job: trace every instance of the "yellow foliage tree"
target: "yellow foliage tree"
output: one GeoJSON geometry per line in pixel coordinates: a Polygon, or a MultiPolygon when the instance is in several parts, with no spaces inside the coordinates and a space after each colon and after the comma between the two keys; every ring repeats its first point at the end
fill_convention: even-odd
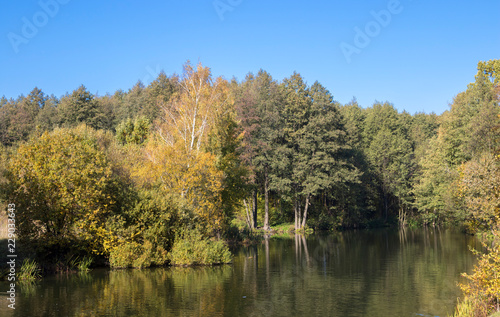
{"type": "Polygon", "coordinates": [[[223,173],[215,166],[215,156],[209,152],[198,151],[186,152],[182,142],[178,142],[173,146],[164,143],[157,136],[155,140],[151,140],[146,148],[149,161],[142,167],[142,174],[151,173],[156,176],[165,192],[178,194],[192,209],[194,213],[193,216],[207,224],[209,229],[219,230],[224,219],[221,207],[221,196],[223,173]]]}
{"type": "Polygon", "coordinates": [[[162,138],[167,145],[173,146],[179,141],[181,141],[187,153],[203,150],[207,143],[208,138],[211,131],[220,117],[225,115],[229,112],[234,112],[233,101],[229,92],[229,83],[221,77],[213,79],[209,67],[203,67],[200,63],[195,69],[189,62],[184,65],[184,71],[180,83],[180,92],[173,97],[170,101],[161,105],[163,114],[157,126],[158,135],[162,138]]]}
{"type": "Polygon", "coordinates": [[[176,193],[188,204],[193,212],[193,218],[199,220],[207,232],[220,233],[226,222],[227,215],[224,211],[223,198],[225,180],[228,176],[221,167],[220,157],[209,148],[213,145],[212,137],[219,132],[222,123],[234,118],[234,104],[230,95],[228,82],[221,77],[213,79],[209,68],[204,67],[200,64],[195,68],[188,62],[184,67],[184,72],[180,82],[180,91],[166,103],[161,104],[163,113],[155,124],[154,135],[145,147],[147,162],[137,170],[136,174],[139,178],[158,181],[167,193],[176,193]]]}
{"type": "Polygon", "coordinates": [[[470,228],[474,233],[477,229],[484,230],[491,230],[498,222],[500,215],[500,162],[493,154],[485,153],[482,157],[473,159],[462,165],[459,169],[460,175],[459,190],[458,192],[464,203],[466,212],[466,220],[470,228]]]}
{"type": "Polygon", "coordinates": [[[8,169],[11,188],[9,200],[16,204],[16,217],[19,237],[47,249],[53,246],[64,247],[75,246],[74,242],[81,242],[88,248],[97,253],[102,251],[101,242],[106,234],[104,226],[106,216],[116,203],[113,197],[113,184],[112,169],[105,155],[99,148],[96,139],[92,137],[93,130],[83,126],[73,129],[57,129],[50,133],[46,132],[38,138],[34,137],[27,143],[21,144],[10,160],[8,169]]]}

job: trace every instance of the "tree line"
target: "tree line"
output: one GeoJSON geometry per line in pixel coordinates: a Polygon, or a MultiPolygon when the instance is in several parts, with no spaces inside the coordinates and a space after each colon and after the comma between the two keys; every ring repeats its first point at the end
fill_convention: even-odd
{"type": "Polygon", "coordinates": [[[214,77],[208,67],[186,63],[182,75],[161,74],[146,87],[140,81],[127,92],[121,90],[104,96],[93,95],[83,86],[59,98],[47,95],[38,88],[16,99],[0,98],[1,183],[4,203],[16,202],[18,234],[40,255],[75,253],[101,255],[113,266],[146,266],[170,263],[214,263],[227,261],[228,255],[220,240],[234,238],[239,231],[261,228],[268,230],[277,224],[292,223],[295,230],[370,227],[391,224],[404,226],[454,224],[465,225],[470,232],[495,228],[499,214],[499,132],[500,60],[479,62],[476,80],[454,98],[449,110],[441,114],[399,112],[390,102],[376,102],[369,108],[360,107],[355,100],[341,105],[319,81],[309,85],[298,72],[278,82],[265,70],[249,74],[241,81],[214,77]]]}

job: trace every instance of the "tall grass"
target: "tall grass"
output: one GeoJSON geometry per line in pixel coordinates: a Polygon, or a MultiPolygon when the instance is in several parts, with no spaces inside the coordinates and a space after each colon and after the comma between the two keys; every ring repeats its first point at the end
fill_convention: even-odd
{"type": "Polygon", "coordinates": [[[93,261],[93,260],[91,257],[85,256],[82,260],[78,262],[77,268],[79,272],[86,272],[90,271],[90,267],[93,261]]]}
{"type": "Polygon", "coordinates": [[[474,315],[474,307],[472,301],[466,297],[462,300],[459,300],[459,301],[456,307],[453,317],[473,317],[474,315]]]}
{"type": "Polygon", "coordinates": [[[81,258],[77,256],[75,257],[71,257],[67,265],[70,270],[76,270],[80,272],[86,272],[90,271],[90,267],[93,261],[93,259],[92,258],[88,256],[84,256],[84,257],[80,259],[81,258]]]}
{"type": "Polygon", "coordinates": [[[20,280],[29,281],[33,281],[41,277],[40,270],[38,263],[34,260],[29,259],[25,259],[19,271],[18,278],[20,280]]]}

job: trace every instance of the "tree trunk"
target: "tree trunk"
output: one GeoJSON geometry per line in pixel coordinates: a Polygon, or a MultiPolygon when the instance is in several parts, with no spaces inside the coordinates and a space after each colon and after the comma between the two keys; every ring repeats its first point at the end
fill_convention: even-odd
{"type": "Polygon", "coordinates": [[[310,195],[309,193],[306,197],[305,205],[304,208],[304,212],[303,216],[302,223],[301,227],[304,228],[306,224],[307,214],[308,208],[310,201],[310,195]]]}
{"type": "Polygon", "coordinates": [[[247,203],[246,199],[243,199],[243,202],[245,207],[246,215],[246,219],[245,219],[247,224],[250,229],[253,229],[253,221],[252,223],[249,207],[247,203]]]}
{"type": "Polygon", "coordinates": [[[253,193],[253,204],[252,208],[253,220],[253,228],[257,228],[257,189],[255,189],[253,193]]]}
{"type": "Polygon", "coordinates": [[[267,172],[265,175],[264,185],[265,199],[265,211],[264,226],[264,230],[268,230],[270,229],[269,224],[269,182],[267,172]]]}
{"type": "Polygon", "coordinates": [[[295,230],[298,230],[299,229],[298,224],[298,220],[297,205],[297,201],[298,200],[294,199],[294,212],[295,226],[295,230]]]}

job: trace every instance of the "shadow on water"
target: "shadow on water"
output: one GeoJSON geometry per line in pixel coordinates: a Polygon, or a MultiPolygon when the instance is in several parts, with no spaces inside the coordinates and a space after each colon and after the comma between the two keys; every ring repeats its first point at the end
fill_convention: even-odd
{"type": "MultiPolygon", "coordinates": [[[[456,284],[462,271],[470,271],[474,262],[474,255],[468,251],[469,246],[479,247],[475,239],[452,230],[380,230],[340,232],[332,234],[307,236],[295,235],[288,239],[264,239],[261,245],[243,247],[237,250],[232,266],[107,271],[97,270],[87,274],[51,277],[30,285],[17,285],[16,310],[11,312],[4,304],[0,309],[0,316],[265,316],[419,316],[445,316],[451,313],[460,293],[456,284]]],[[[2,283],[0,287],[7,288],[8,284],[2,283]]]]}

